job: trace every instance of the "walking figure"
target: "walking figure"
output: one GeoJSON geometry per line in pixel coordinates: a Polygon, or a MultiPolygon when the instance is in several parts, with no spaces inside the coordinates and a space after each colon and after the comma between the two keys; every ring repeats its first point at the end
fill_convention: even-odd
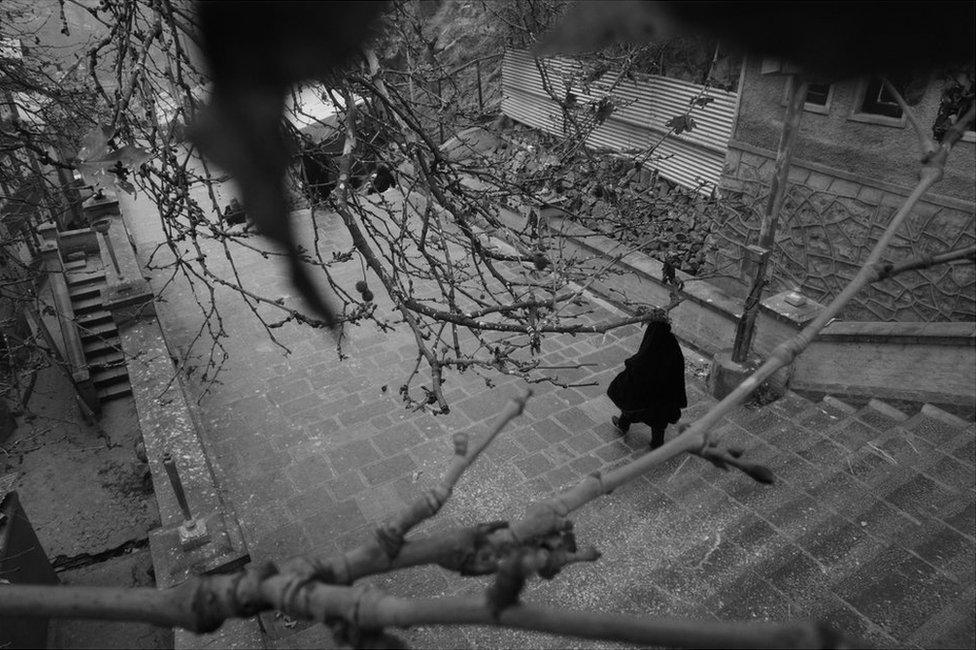
{"type": "Polygon", "coordinates": [[[659,317],[648,322],[640,347],[636,354],[624,361],[625,368],[610,384],[607,391],[608,396],[621,411],[620,417],[612,416],[612,422],[622,433],[626,433],[633,422],[643,422],[652,428],[651,449],[656,449],[664,443],[665,431],[669,423],[678,423],[682,409],[687,406],[684,371],[684,358],[677,340],[672,333],[666,314],[662,311],[659,317]]]}
{"type": "Polygon", "coordinates": [[[246,222],[246,217],[244,209],[236,197],[233,197],[227,207],[226,205],[223,215],[223,219],[229,224],[234,225],[246,222]]]}

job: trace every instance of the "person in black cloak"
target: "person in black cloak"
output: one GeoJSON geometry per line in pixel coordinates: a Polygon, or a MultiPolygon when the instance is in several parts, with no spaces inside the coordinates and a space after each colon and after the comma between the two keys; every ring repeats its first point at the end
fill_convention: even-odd
{"type": "Polygon", "coordinates": [[[669,423],[678,423],[682,409],[687,406],[684,371],[684,358],[677,340],[672,333],[666,314],[662,313],[648,323],[640,347],[636,354],[625,360],[625,368],[610,384],[607,391],[608,396],[621,411],[620,417],[612,416],[612,422],[622,433],[626,433],[633,422],[643,422],[652,428],[651,448],[655,449],[664,443],[665,431],[669,423]]]}

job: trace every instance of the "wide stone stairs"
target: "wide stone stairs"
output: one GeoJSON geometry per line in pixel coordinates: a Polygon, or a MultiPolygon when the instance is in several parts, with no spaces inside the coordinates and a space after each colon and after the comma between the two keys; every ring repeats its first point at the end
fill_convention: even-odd
{"type": "Polygon", "coordinates": [[[121,348],[116,325],[110,312],[103,307],[102,292],[106,285],[104,269],[94,268],[84,260],[69,261],[64,264],[68,290],[85,357],[99,400],[103,402],[132,394],[124,357],[121,348]]]}
{"type": "MultiPolygon", "coordinates": [[[[930,405],[909,415],[875,399],[859,409],[830,396],[815,402],[790,392],[785,398],[759,409],[738,408],[718,427],[726,440],[746,450],[745,459],[770,466],[778,479],[774,486],[759,485],[737,471],[723,472],[698,459],[673,458],[644,478],[693,518],[711,518],[711,534],[675,550],[677,557],[652,569],[650,582],[659,590],[723,620],[786,620],[809,615],[825,621],[862,643],[873,647],[974,647],[974,589],[976,565],[976,433],[973,424],[930,405]]],[[[716,402],[698,394],[682,420],[692,422],[716,402]]]]}

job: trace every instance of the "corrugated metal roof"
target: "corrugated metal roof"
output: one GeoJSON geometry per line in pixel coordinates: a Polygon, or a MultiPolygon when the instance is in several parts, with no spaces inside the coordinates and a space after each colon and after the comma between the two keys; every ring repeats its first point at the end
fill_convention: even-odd
{"type": "Polygon", "coordinates": [[[587,140],[588,145],[619,151],[648,148],[670,130],[665,124],[675,116],[685,113],[695,98],[708,96],[713,100],[704,107],[697,107],[689,114],[695,123],[693,130],[669,135],[658,147],[647,164],[659,170],[662,176],[687,187],[695,188],[705,184],[703,191],[708,192],[717,184],[723,169],[727,144],[732,134],[737,102],[737,94],[661,76],[636,74],[631,78],[619,79],[619,73],[608,72],[584,89],[581,82],[582,64],[571,59],[556,58],[537,61],[524,50],[506,50],[503,67],[503,112],[510,117],[534,128],[558,135],[563,134],[563,113],[558,102],[553,99],[549,92],[562,99],[571,91],[581,106],[598,101],[609,93],[615,109],[605,122],[592,131],[587,140]],[[549,83],[548,92],[543,82],[540,65],[549,83]]]}

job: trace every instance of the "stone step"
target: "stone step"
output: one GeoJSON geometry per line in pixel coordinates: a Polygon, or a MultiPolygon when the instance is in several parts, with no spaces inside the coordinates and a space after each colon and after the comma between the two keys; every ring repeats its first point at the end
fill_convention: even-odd
{"type": "Polygon", "coordinates": [[[811,431],[806,430],[806,437],[793,452],[814,466],[826,471],[832,472],[846,463],[852,452],[847,448],[827,436],[811,431]]]}
{"type": "Polygon", "coordinates": [[[731,471],[727,472],[715,471],[704,476],[713,486],[723,491],[738,504],[750,509],[759,516],[781,509],[788,510],[793,501],[805,496],[802,491],[789,481],[790,476],[784,476],[783,468],[778,466],[774,470],[776,481],[773,485],[760,484],[738,471],[731,471]]]}
{"type": "Polygon", "coordinates": [[[111,367],[117,367],[123,365],[125,360],[123,355],[120,350],[115,347],[107,347],[98,350],[94,353],[84,355],[90,372],[111,367]]]}
{"type": "Polygon", "coordinates": [[[72,286],[69,289],[69,295],[72,301],[73,302],[87,299],[100,297],[103,286],[101,283],[86,283],[72,286]]]}
{"type": "Polygon", "coordinates": [[[872,427],[878,431],[883,432],[909,419],[908,415],[883,401],[876,399],[871,399],[866,406],[860,409],[855,415],[858,420],[872,427]]]}
{"type": "Polygon", "coordinates": [[[835,442],[853,452],[858,450],[864,445],[873,441],[879,434],[878,430],[866,424],[856,417],[847,417],[826,430],[825,435],[835,442]]]}
{"type": "Polygon", "coordinates": [[[965,429],[949,442],[946,448],[947,453],[958,460],[966,463],[970,466],[976,467],[976,429],[971,425],[965,429]]]}
{"type": "Polygon", "coordinates": [[[906,474],[893,474],[888,478],[874,483],[874,490],[888,503],[918,520],[922,521],[927,517],[940,518],[950,511],[955,511],[957,505],[967,499],[966,495],[918,472],[913,471],[906,474]]]}
{"type": "Polygon", "coordinates": [[[86,356],[103,354],[107,351],[117,351],[121,352],[121,344],[117,337],[113,338],[95,339],[83,344],[83,349],[86,356]]]}
{"type": "Polygon", "coordinates": [[[913,416],[900,425],[906,430],[930,444],[937,447],[952,441],[968,423],[946,412],[926,404],[922,408],[921,412],[913,416]]]}
{"type": "Polygon", "coordinates": [[[784,416],[791,419],[811,406],[814,403],[802,396],[792,391],[787,391],[783,396],[771,405],[772,409],[784,416]]]}
{"type": "MultiPolygon", "coordinates": [[[[718,530],[704,536],[685,551],[672,560],[657,567],[649,576],[651,582],[668,593],[688,602],[702,602],[720,593],[725,586],[747,575],[751,575],[759,560],[753,549],[745,549],[735,537],[718,530]]],[[[724,602],[711,609],[721,609],[724,602]]]]}
{"type": "Polygon", "coordinates": [[[818,525],[810,528],[796,540],[796,544],[821,567],[821,571],[811,579],[812,586],[823,588],[843,580],[860,565],[868,561],[889,545],[887,540],[872,534],[858,521],[852,520],[847,513],[834,513],[822,519],[818,525]]]}
{"type": "Polygon", "coordinates": [[[976,490],[976,472],[972,466],[949,454],[945,450],[932,446],[905,430],[894,429],[871,443],[878,452],[893,459],[900,464],[908,466],[945,485],[960,490],[976,490]]]}
{"type": "Polygon", "coordinates": [[[100,293],[92,297],[79,298],[75,296],[72,296],[72,308],[75,314],[78,315],[99,311],[103,311],[103,302],[100,293]]]}
{"type": "Polygon", "coordinates": [[[80,259],[70,259],[63,262],[63,268],[66,270],[73,270],[84,269],[87,265],[87,259],[82,258],[80,259]]]}
{"type": "Polygon", "coordinates": [[[111,321],[112,320],[112,316],[110,312],[103,309],[93,310],[76,316],[76,322],[87,327],[111,321]]]}
{"type": "Polygon", "coordinates": [[[953,600],[936,613],[908,639],[908,643],[914,643],[924,647],[941,648],[964,648],[972,646],[976,635],[976,619],[972,616],[976,608],[976,588],[970,587],[962,596],[953,600]]]}
{"type": "Polygon", "coordinates": [[[762,440],[768,444],[790,453],[797,453],[801,450],[824,441],[829,441],[829,438],[814,429],[810,429],[790,420],[785,420],[780,426],[767,432],[762,440]]]}
{"type": "MultiPolygon", "coordinates": [[[[652,483],[694,520],[712,517],[713,529],[671,561],[661,563],[654,573],[654,584],[665,592],[700,603],[718,618],[789,618],[809,608],[842,630],[856,631],[882,645],[897,645],[950,604],[976,581],[971,575],[976,539],[976,431],[972,424],[930,408],[911,416],[878,399],[858,409],[832,396],[816,403],[790,393],[781,400],[760,409],[739,409],[714,429],[723,442],[744,448],[743,458],[769,466],[778,480],[773,486],[759,485],[738,471],[723,472],[698,458],[676,458],[655,469],[652,483]],[[930,599],[922,606],[908,591],[922,591],[930,599]]],[[[698,534],[709,529],[703,525],[683,530],[698,534]]]]}
{"type": "Polygon", "coordinates": [[[899,462],[897,458],[889,454],[872,441],[851,454],[846,460],[845,465],[848,474],[857,480],[865,488],[872,491],[884,488],[892,490],[909,481],[919,472],[917,468],[909,464],[899,462]]]}
{"type": "Polygon", "coordinates": [[[827,430],[848,419],[856,412],[854,408],[831,396],[827,396],[821,401],[813,403],[792,418],[793,421],[809,430],[824,434],[827,430]]]}
{"type": "Polygon", "coordinates": [[[960,429],[974,423],[970,420],[967,420],[960,417],[929,403],[922,405],[921,413],[955,427],[960,429]]]}
{"type": "Polygon", "coordinates": [[[120,398],[131,395],[132,391],[131,385],[127,382],[124,383],[114,384],[102,388],[98,388],[96,392],[100,402],[105,402],[111,400],[120,398]]]}
{"type": "Polygon", "coordinates": [[[893,534],[893,541],[896,546],[903,548],[920,558],[950,580],[971,585],[976,579],[972,568],[973,556],[976,551],[976,540],[937,519],[925,519],[920,526],[907,525],[893,534]]]}
{"type": "Polygon", "coordinates": [[[964,587],[940,575],[935,569],[913,554],[899,548],[888,548],[860,566],[857,570],[833,587],[836,594],[895,638],[901,640],[908,638],[928,621],[931,616],[962,595],[964,587]]]}
{"type": "Polygon", "coordinates": [[[856,413],[857,409],[845,401],[831,395],[827,395],[822,399],[822,403],[840,411],[850,414],[856,413]]]}
{"type": "Polygon", "coordinates": [[[105,275],[104,271],[99,270],[97,271],[77,271],[65,274],[66,278],[66,282],[69,287],[82,287],[86,285],[101,285],[105,283],[105,275]]]}
{"type": "Polygon", "coordinates": [[[94,369],[91,373],[93,381],[97,388],[102,388],[113,384],[124,383],[128,383],[128,373],[127,369],[123,364],[111,367],[94,369]]]}
{"type": "Polygon", "coordinates": [[[116,324],[113,322],[109,322],[89,327],[79,327],[80,335],[83,343],[89,342],[100,339],[105,340],[113,337],[117,337],[118,331],[116,324]]]}

